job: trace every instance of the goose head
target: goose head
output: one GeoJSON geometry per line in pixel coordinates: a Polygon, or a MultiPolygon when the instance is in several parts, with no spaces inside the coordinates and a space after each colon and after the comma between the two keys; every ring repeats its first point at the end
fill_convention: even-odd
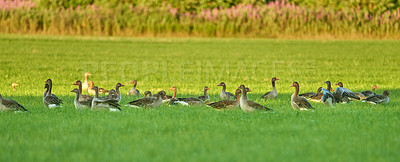
{"type": "Polygon", "coordinates": [[[343,87],[343,83],[341,82],[336,83],[338,84],[334,84],[339,86],[342,87],[343,87]]]}
{"type": "Polygon", "coordinates": [[[75,85],[82,85],[82,82],[79,80],[74,83],[72,84],[75,85]]]}
{"type": "Polygon", "coordinates": [[[69,92],[79,93],[79,89],[76,88],[72,90],[69,92]]]}
{"type": "Polygon", "coordinates": [[[20,84],[18,84],[14,82],[13,81],[12,86],[13,90],[15,90],[15,87],[19,85],[20,84]]]}
{"type": "Polygon", "coordinates": [[[280,79],[277,79],[279,78],[274,77],[272,78],[272,82],[274,82],[280,79]]]}
{"type": "Polygon", "coordinates": [[[372,90],[378,89],[380,88],[376,85],[373,85],[372,90]]]}
{"type": "Polygon", "coordinates": [[[390,92],[387,90],[386,89],[383,93],[384,96],[389,96],[390,92]]]}
{"type": "Polygon", "coordinates": [[[216,86],[226,86],[224,82],[221,82],[221,83],[216,86]]]}

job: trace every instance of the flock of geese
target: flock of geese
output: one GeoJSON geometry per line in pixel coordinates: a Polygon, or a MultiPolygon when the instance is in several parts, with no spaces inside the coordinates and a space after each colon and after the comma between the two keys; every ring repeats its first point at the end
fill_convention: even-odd
{"type": "MultiPolygon", "coordinates": [[[[177,91],[177,87],[173,86],[167,90],[174,91],[172,96],[167,95],[166,91],[161,91],[153,95],[148,91],[144,92],[144,97],[130,102],[126,106],[138,108],[142,107],[147,108],[155,108],[165,103],[169,105],[183,105],[187,106],[198,105],[205,105],[220,110],[232,109],[238,107],[245,112],[264,111],[271,111],[272,109],[250,100],[248,100],[247,93],[253,91],[244,85],[240,85],[236,90],[234,94],[226,91],[226,84],[222,82],[216,86],[222,86],[222,90],[220,94],[221,101],[215,102],[211,102],[206,90],[210,90],[206,85],[204,88],[204,95],[196,97],[180,98],[176,97],[177,91]]],[[[342,82],[337,82],[338,87],[334,91],[330,81],[326,81],[327,89],[320,87],[316,93],[312,92],[300,94],[299,82],[294,82],[290,87],[295,87],[295,91],[291,97],[291,104],[294,110],[311,110],[315,108],[308,101],[322,102],[327,106],[335,106],[336,103],[348,103],[353,100],[360,100],[372,104],[385,104],[389,102],[389,91],[384,91],[382,95],[372,92],[378,88],[375,84],[372,88],[372,91],[366,91],[355,93],[344,87],[342,82]]],[[[119,89],[123,84],[117,82],[115,89],[107,90],[94,85],[93,81],[87,79],[92,74],[85,72],[85,79],[83,83],[79,80],[72,84],[79,87],[69,91],[76,94],[74,101],[74,105],[76,109],[106,110],[112,111],[120,111],[121,93],[119,89]],[[98,95],[104,93],[109,94],[102,97],[98,95]],[[87,91],[90,95],[85,95],[82,93],[87,91]]],[[[53,84],[51,79],[45,80],[45,91],[43,95],[43,105],[49,108],[61,107],[62,100],[52,93],[53,84]]],[[[16,101],[3,98],[0,94],[0,111],[29,111],[16,101]]],[[[274,77],[272,80],[272,91],[265,93],[260,99],[272,100],[276,99],[278,95],[275,83],[278,79],[274,77]]],[[[140,96],[140,92],[136,88],[138,81],[134,80],[130,83],[134,85],[127,95],[140,96]]],[[[12,86],[14,90],[19,85],[13,82],[12,86]]]]}

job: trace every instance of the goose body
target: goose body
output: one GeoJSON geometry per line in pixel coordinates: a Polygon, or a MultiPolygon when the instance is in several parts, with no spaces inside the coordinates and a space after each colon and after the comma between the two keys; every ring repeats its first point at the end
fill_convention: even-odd
{"type": "Polygon", "coordinates": [[[87,72],[85,72],[85,79],[83,83],[82,84],[82,91],[87,91],[89,87],[88,78],[88,76],[93,75],[91,73],[87,72]]]}
{"type": "Polygon", "coordinates": [[[377,95],[371,96],[362,101],[363,102],[367,102],[367,103],[375,105],[376,104],[387,104],[389,101],[389,93],[390,95],[389,90],[388,92],[387,90],[383,92],[383,95],[375,94],[377,95]]]}
{"type": "Polygon", "coordinates": [[[97,85],[92,88],[95,90],[95,96],[92,101],[92,107],[90,107],[94,110],[104,110],[117,111],[121,111],[120,106],[117,100],[108,98],[109,97],[103,98],[99,98],[98,96],[99,94],[97,85]]]}
{"type": "Polygon", "coordinates": [[[79,101],[92,101],[93,97],[89,95],[83,95],[82,93],[83,89],[82,86],[82,82],[79,80],[74,83],[72,84],[74,85],[78,85],[80,93],[79,97],[79,101]]]}
{"type": "Polygon", "coordinates": [[[234,108],[240,105],[240,97],[239,95],[241,94],[241,90],[239,89],[237,89],[235,93],[235,100],[224,100],[220,101],[207,104],[207,106],[212,107],[216,109],[227,109],[234,108]]]}
{"type": "Polygon", "coordinates": [[[13,100],[3,98],[0,94],[0,110],[3,111],[7,112],[12,111],[19,111],[26,112],[29,111],[22,106],[22,105],[17,102],[13,100]]]}
{"type": "Polygon", "coordinates": [[[91,108],[92,101],[90,100],[91,101],[87,100],[80,100],[80,90],[76,88],[75,89],[70,91],[71,92],[77,93],[76,94],[76,96],[74,100],[74,105],[76,109],[80,109],[91,108]]]}
{"type": "Polygon", "coordinates": [[[264,106],[260,105],[260,104],[253,101],[248,100],[247,93],[249,90],[250,89],[245,89],[247,88],[243,85],[242,84],[239,88],[241,89],[242,96],[240,98],[240,108],[245,112],[255,112],[253,111],[257,110],[269,111],[272,110],[264,106]]]}
{"type": "Polygon", "coordinates": [[[273,77],[272,80],[272,84],[273,90],[266,93],[261,97],[261,99],[265,99],[269,100],[276,99],[278,95],[277,90],[275,85],[275,81],[280,80],[275,77],[273,77]]]}
{"type": "Polygon", "coordinates": [[[170,88],[167,90],[171,90],[173,91],[173,95],[171,99],[165,100],[165,102],[170,102],[168,103],[173,104],[190,105],[203,105],[204,103],[204,101],[196,97],[182,98],[176,98],[177,88],[174,86],[170,88]]]}
{"type": "Polygon", "coordinates": [[[371,96],[377,95],[375,94],[377,93],[372,92],[376,90],[374,89],[379,89],[379,87],[375,85],[373,85],[372,90],[372,91],[369,91],[369,90],[356,93],[355,93],[359,98],[363,100],[371,96]]]}
{"type": "Polygon", "coordinates": [[[327,84],[327,89],[322,88],[323,94],[321,99],[323,103],[327,106],[335,106],[336,103],[335,98],[331,92],[329,91],[333,88],[331,88],[331,82],[329,81],[324,82],[327,84]]]}
{"type": "Polygon", "coordinates": [[[46,83],[45,88],[47,89],[46,92],[48,92],[44,94],[43,98],[43,102],[45,106],[50,108],[61,107],[62,101],[61,99],[60,99],[55,95],[51,93],[52,89],[52,81],[53,80],[49,79],[44,83],[46,83]]]}
{"type": "Polygon", "coordinates": [[[139,90],[136,89],[137,83],[137,82],[138,81],[134,80],[130,83],[133,84],[134,84],[132,88],[128,93],[127,91],[127,95],[138,96],[140,96],[140,94],[139,90]]]}
{"type": "Polygon", "coordinates": [[[223,100],[232,99],[230,98],[234,99],[235,97],[232,93],[228,92],[226,92],[226,84],[223,82],[222,82],[216,86],[223,86],[223,88],[220,94],[220,98],[223,100]]]}
{"type": "Polygon", "coordinates": [[[160,92],[150,97],[147,97],[143,98],[133,101],[129,102],[128,106],[138,108],[143,107],[156,108],[160,106],[163,102],[163,99],[161,98],[165,98],[166,93],[164,91],[160,91],[160,92]]]}
{"type": "Polygon", "coordinates": [[[344,83],[340,82],[335,85],[337,85],[341,86],[337,88],[336,89],[333,94],[337,103],[338,102],[346,103],[350,102],[350,98],[357,99],[355,100],[360,100],[360,97],[359,97],[353,92],[346,88],[343,88],[343,84],[344,83]]]}
{"type": "Polygon", "coordinates": [[[120,87],[125,86],[123,84],[119,83],[117,83],[116,86],[116,94],[117,96],[116,100],[118,100],[118,104],[120,102],[122,97],[120,92],[119,89],[120,87]]]}
{"type": "Polygon", "coordinates": [[[294,82],[291,86],[291,87],[295,87],[295,92],[292,94],[291,99],[291,104],[293,109],[298,110],[302,110],[300,111],[306,110],[310,110],[314,109],[310,103],[303,97],[298,96],[299,90],[299,84],[296,82],[294,82]]]}

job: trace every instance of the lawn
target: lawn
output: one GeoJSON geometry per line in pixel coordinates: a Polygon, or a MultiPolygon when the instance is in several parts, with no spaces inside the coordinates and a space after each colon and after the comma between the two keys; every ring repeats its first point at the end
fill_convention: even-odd
{"type": "MultiPolygon", "coordinates": [[[[27,36],[0,35],[0,93],[5,98],[16,100],[27,108],[31,113],[0,113],[0,161],[151,161],[340,161],[399,161],[400,139],[399,83],[400,41],[351,40],[351,41],[239,39],[161,38],[72,37],[27,36]],[[212,101],[218,101],[221,88],[216,86],[222,81],[226,83],[228,91],[233,92],[241,83],[253,90],[248,97],[275,110],[272,112],[243,113],[240,109],[224,111],[218,111],[204,106],[190,107],[171,107],[164,105],[156,109],[135,109],[123,106],[122,112],[109,112],[85,110],[75,110],[73,103],[74,93],[68,92],[77,87],[72,85],[75,81],[84,79],[84,71],[94,74],[88,78],[94,81],[95,85],[108,89],[115,88],[115,84],[119,82],[125,85],[121,90],[123,94],[130,90],[132,80],[138,80],[137,88],[143,93],[147,90],[154,92],[163,90],[172,95],[167,89],[174,85],[178,87],[178,96],[202,96],[204,86],[210,87],[209,93],[212,101]],[[334,108],[326,107],[321,103],[310,103],[317,109],[312,112],[298,112],[293,110],[290,104],[290,95],[294,92],[294,88],[289,86],[295,81],[300,83],[300,92],[316,91],[327,80],[336,83],[340,81],[344,83],[344,87],[357,91],[370,90],[374,83],[381,88],[375,92],[381,94],[385,89],[390,91],[390,103],[373,106],[357,101],[347,104],[339,104],[334,108]],[[42,100],[44,81],[49,78],[53,79],[53,93],[59,96],[64,102],[62,109],[48,109],[43,106],[42,100]],[[258,100],[260,96],[272,89],[270,79],[275,76],[281,80],[276,82],[278,93],[278,99],[273,101],[258,100]],[[11,87],[12,81],[21,84],[13,91],[11,87]]],[[[135,98],[124,95],[121,103],[124,105],[135,98]]]]}

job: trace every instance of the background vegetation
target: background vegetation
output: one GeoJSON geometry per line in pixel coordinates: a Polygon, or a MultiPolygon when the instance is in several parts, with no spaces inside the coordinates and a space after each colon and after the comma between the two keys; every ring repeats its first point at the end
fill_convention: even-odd
{"type": "Polygon", "coordinates": [[[396,39],[400,38],[399,28],[400,10],[400,3],[396,0],[385,0],[381,1],[369,0],[354,0],[348,1],[332,0],[284,0],[280,1],[240,0],[213,1],[207,0],[197,1],[193,0],[183,1],[159,0],[127,0],[123,1],[87,0],[75,0],[69,1],[63,0],[9,1],[2,0],[0,4],[0,33],[9,33],[51,34],[64,35],[92,35],[115,36],[186,36],[209,37],[249,37],[286,38],[383,38],[396,39]]]}

